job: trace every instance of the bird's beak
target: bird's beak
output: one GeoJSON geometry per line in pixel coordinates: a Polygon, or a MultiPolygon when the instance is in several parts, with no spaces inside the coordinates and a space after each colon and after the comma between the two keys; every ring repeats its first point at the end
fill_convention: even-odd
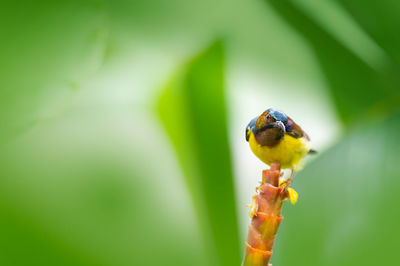
{"type": "Polygon", "coordinates": [[[282,129],[285,134],[286,131],[285,126],[282,121],[276,121],[275,124],[282,129]]]}
{"type": "Polygon", "coordinates": [[[262,129],[261,129],[257,131],[262,131],[266,129],[275,128],[281,128],[284,134],[286,131],[286,129],[284,123],[280,121],[276,121],[276,122],[271,123],[264,126],[262,129]]]}

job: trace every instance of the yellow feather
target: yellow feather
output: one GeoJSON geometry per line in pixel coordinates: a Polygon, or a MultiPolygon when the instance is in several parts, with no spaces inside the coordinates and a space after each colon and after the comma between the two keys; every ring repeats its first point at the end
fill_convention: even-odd
{"type": "Polygon", "coordinates": [[[264,146],[260,145],[256,140],[254,134],[250,130],[249,144],[251,149],[256,156],[265,163],[269,165],[272,163],[280,163],[282,168],[292,168],[297,171],[301,166],[301,160],[306,156],[310,149],[310,145],[308,140],[303,137],[301,138],[295,138],[289,135],[285,134],[284,136],[278,144],[272,147],[264,146]]]}

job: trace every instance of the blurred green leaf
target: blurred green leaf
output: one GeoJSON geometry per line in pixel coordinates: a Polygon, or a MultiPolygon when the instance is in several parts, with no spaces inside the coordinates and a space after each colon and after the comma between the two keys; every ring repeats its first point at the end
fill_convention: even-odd
{"type": "Polygon", "coordinates": [[[358,0],[354,1],[350,1],[338,0],[339,3],[348,10],[353,17],[371,37],[375,40],[377,44],[385,50],[396,63],[397,70],[399,70],[400,64],[400,37],[399,33],[400,23],[399,17],[400,7],[400,2],[398,1],[387,0],[377,1],[362,1],[358,0]]]}
{"type": "Polygon", "coordinates": [[[0,148],[0,236],[0,265],[15,266],[59,266],[92,266],[171,265],[204,265],[203,252],[197,227],[189,204],[181,202],[189,198],[182,191],[168,169],[163,168],[160,162],[156,168],[151,162],[165,160],[163,150],[156,153],[152,152],[160,146],[154,133],[151,143],[145,141],[152,127],[147,127],[145,119],[140,121],[129,119],[115,121],[115,117],[123,118],[119,112],[110,112],[99,108],[93,113],[79,109],[42,123],[29,132],[0,148]],[[137,124],[141,125],[142,132],[137,132],[137,124]]]}
{"type": "Polygon", "coordinates": [[[400,80],[398,77],[398,72],[391,61],[381,69],[375,69],[362,60],[305,13],[291,1],[270,0],[266,0],[287,23],[307,40],[312,48],[319,62],[331,91],[338,113],[345,123],[350,124],[360,117],[360,114],[365,114],[377,116],[387,115],[387,110],[398,104],[396,99],[393,102],[393,98],[400,99],[400,95],[398,91],[400,84],[400,80]]]}
{"type": "Polygon", "coordinates": [[[284,211],[284,219],[275,248],[274,263],[281,266],[289,265],[394,265],[398,260],[397,249],[400,236],[398,198],[400,183],[400,169],[398,165],[400,158],[400,143],[398,139],[400,127],[400,112],[379,123],[361,128],[351,130],[350,134],[337,145],[315,160],[296,176],[294,185],[299,194],[299,203],[293,207],[287,206],[284,211]]]}
{"type": "Polygon", "coordinates": [[[82,82],[99,69],[103,62],[107,45],[108,31],[107,14],[101,4],[90,1],[59,1],[55,2],[43,1],[27,2],[3,1],[0,5],[0,20],[1,28],[0,41],[1,45],[0,54],[0,68],[3,72],[0,76],[0,144],[31,128],[41,120],[55,115],[69,104],[74,97],[82,82]]]}
{"type": "Polygon", "coordinates": [[[224,51],[222,41],[217,41],[212,46],[189,62],[185,68],[180,72],[164,90],[158,105],[158,111],[162,121],[175,147],[196,206],[210,256],[217,256],[220,265],[237,265],[240,260],[240,248],[239,242],[232,169],[228,142],[224,93],[224,51]]]}

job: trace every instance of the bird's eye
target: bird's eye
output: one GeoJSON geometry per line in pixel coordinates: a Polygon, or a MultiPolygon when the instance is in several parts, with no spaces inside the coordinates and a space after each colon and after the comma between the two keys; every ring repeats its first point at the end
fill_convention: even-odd
{"type": "Polygon", "coordinates": [[[267,114],[266,118],[268,121],[271,117],[268,113],[268,115],[267,114]]]}

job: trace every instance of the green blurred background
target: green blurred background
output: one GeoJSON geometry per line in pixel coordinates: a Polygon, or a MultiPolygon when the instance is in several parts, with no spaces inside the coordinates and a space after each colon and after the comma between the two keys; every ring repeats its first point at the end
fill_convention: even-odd
{"type": "Polygon", "coordinates": [[[400,2],[387,0],[379,1],[317,1],[281,0],[211,1],[159,0],[137,1],[2,1],[0,7],[0,266],[122,265],[240,265],[250,219],[244,206],[250,199],[265,167],[250,151],[244,137],[244,129],[248,121],[271,106],[285,111],[308,132],[318,153],[295,178],[294,187],[300,194],[298,205],[284,207],[284,220],[280,228],[272,263],[276,265],[396,265],[400,235],[398,197],[400,182],[400,104],[400,2]]]}

